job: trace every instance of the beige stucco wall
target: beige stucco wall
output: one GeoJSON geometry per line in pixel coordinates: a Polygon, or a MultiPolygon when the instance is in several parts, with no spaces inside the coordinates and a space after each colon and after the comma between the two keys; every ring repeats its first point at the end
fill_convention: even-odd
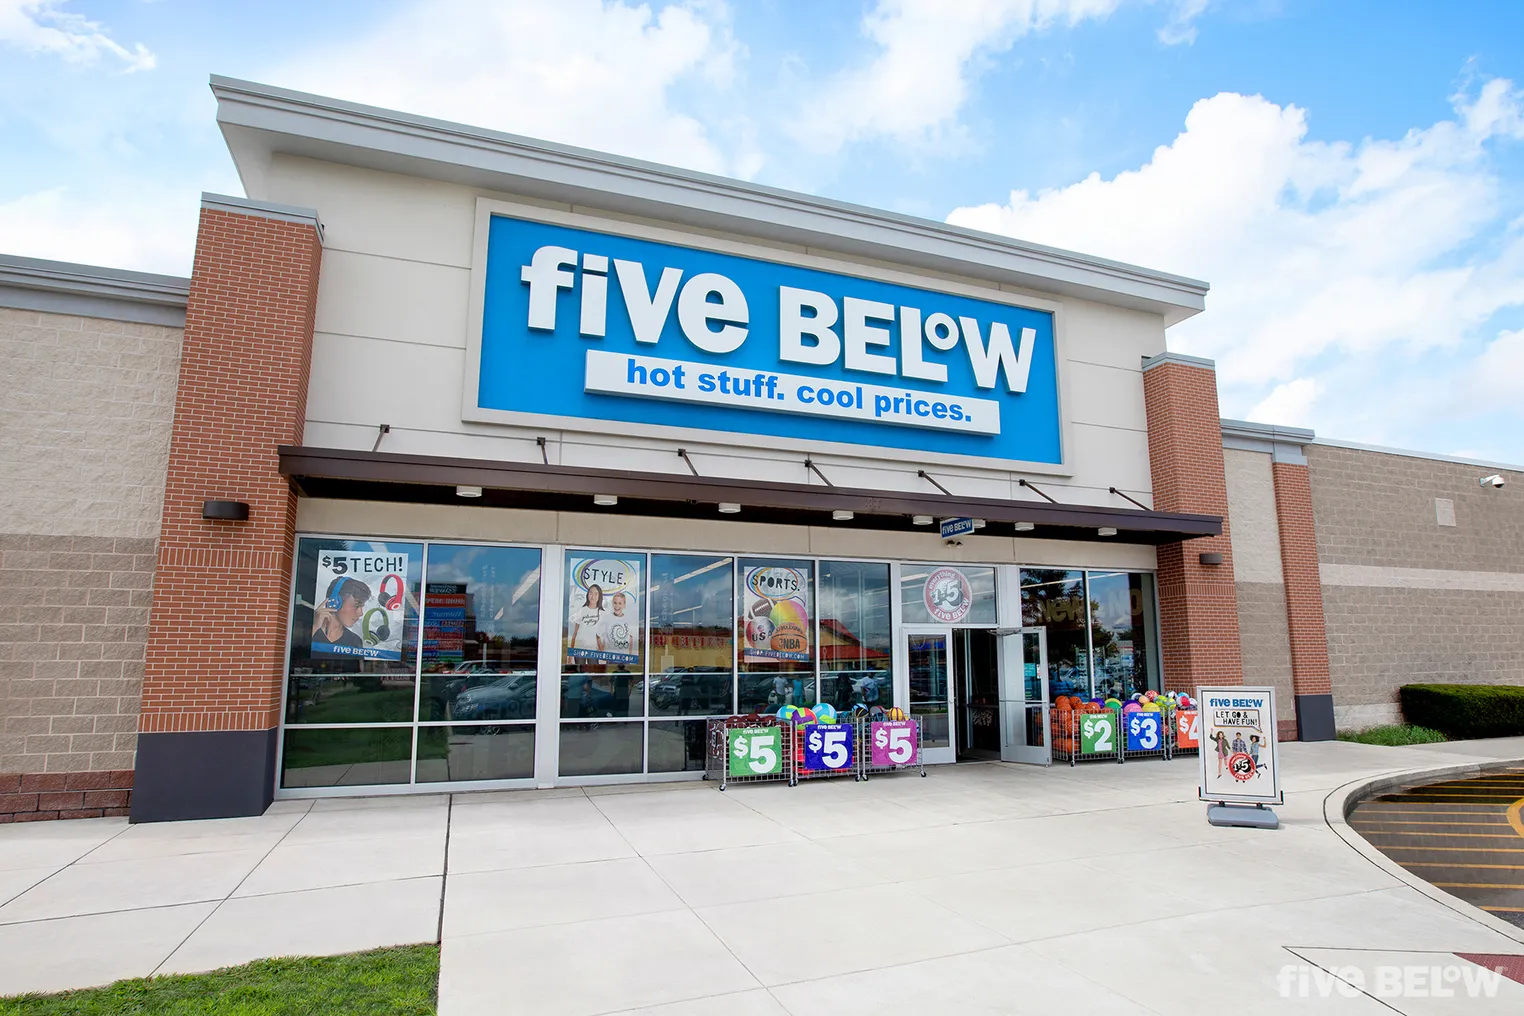
{"type": "Polygon", "coordinates": [[[1239,618],[1240,643],[1246,683],[1273,686],[1282,719],[1294,717],[1294,696],[1284,582],[1270,453],[1224,448],[1225,475],[1229,505],[1230,530],[1239,618]]]}
{"type": "MultiPolygon", "coordinates": [[[[380,450],[523,461],[540,461],[536,436],[546,436],[551,463],[670,472],[685,468],[674,452],[681,443],[702,473],[777,482],[814,483],[799,449],[781,451],[743,435],[699,431],[681,441],[632,437],[617,425],[601,433],[461,421],[477,200],[479,196],[615,218],[596,209],[529,201],[518,196],[277,154],[260,180],[260,199],[317,209],[326,229],[304,439],[315,446],[371,450],[382,422],[392,426],[380,450]],[[366,363],[367,384],[353,384],[356,363],[366,363]],[[375,398],[377,390],[407,391],[407,398],[375,398]]],[[[1162,316],[1074,299],[994,286],[979,280],[914,272],[926,288],[951,284],[1001,296],[1034,297],[1060,307],[1062,412],[1066,418],[1066,465],[1073,475],[1043,478],[1060,501],[1129,507],[1107,489],[1112,485],[1147,504],[1152,500],[1141,377],[1142,358],[1165,350],[1162,316]]],[[[838,486],[930,492],[916,467],[869,449],[860,455],[815,451],[814,457],[838,486]]],[[[945,464],[936,466],[938,479],[960,495],[1035,500],[1010,470],[945,464]]],[[[781,256],[826,253],[772,244],[781,256]]],[[[893,267],[858,261],[866,269],[893,267]]]]}
{"type": "Polygon", "coordinates": [[[0,772],[38,773],[132,769],[147,622],[180,355],[181,329],[0,307],[0,434],[0,626],[0,772]]]}

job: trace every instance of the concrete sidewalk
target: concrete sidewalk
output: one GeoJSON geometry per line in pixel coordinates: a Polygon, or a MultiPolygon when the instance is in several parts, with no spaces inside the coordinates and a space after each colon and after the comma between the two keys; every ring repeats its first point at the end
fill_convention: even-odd
{"type": "Polygon", "coordinates": [[[0,827],[0,994],[91,985],[129,976],[208,969],[268,955],[332,953],[444,938],[440,1013],[666,1013],[1112,1013],[1287,1012],[1524,1012],[1524,986],[1504,979],[1494,999],[1346,996],[1327,980],[1326,969],[1467,965],[1453,953],[1524,954],[1524,942],[1492,918],[1435,900],[1346,844],[1324,818],[1325,798],[1343,785],[1397,771],[1524,757],[1518,741],[1397,749],[1337,743],[1283,745],[1283,829],[1273,832],[1209,828],[1196,798],[1194,759],[1040,769],[992,764],[934,768],[930,776],[733,787],[722,794],[711,783],[277,804],[262,818],[130,827],[115,818],[0,827]]]}

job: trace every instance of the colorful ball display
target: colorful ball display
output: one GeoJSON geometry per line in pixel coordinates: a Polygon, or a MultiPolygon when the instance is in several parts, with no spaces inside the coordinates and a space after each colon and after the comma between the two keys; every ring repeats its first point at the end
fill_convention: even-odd
{"type": "Polygon", "coordinates": [[[800,712],[799,706],[789,704],[781,707],[777,713],[778,718],[786,722],[796,722],[800,712]]]}
{"type": "Polygon", "coordinates": [[[793,722],[803,725],[817,723],[817,717],[814,711],[807,707],[797,707],[797,713],[793,722]]]}
{"type": "Polygon", "coordinates": [[[904,721],[907,717],[903,710],[897,707],[894,707],[887,710],[886,715],[887,720],[892,721],[904,721]]]}
{"type": "Polygon", "coordinates": [[[813,711],[818,722],[824,724],[834,724],[838,722],[838,715],[834,706],[829,703],[818,703],[813,707],[813,711]]]}

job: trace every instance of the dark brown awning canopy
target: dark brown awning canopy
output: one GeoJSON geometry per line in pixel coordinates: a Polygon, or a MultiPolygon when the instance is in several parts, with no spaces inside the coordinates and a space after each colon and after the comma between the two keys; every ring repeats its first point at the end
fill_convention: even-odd
{"type": "Polygon", "coordinates": [[[723,519],[765,523],[926,532],[911,521],[914,515],[967,516],[987,521],[979,535],[1014,536],[1013,522],[1032,522],[1036,528],[1020,535],[1035,538],[1157,544],[1222,533],[1222,517],[1109,507],[785,483],[713,477],[294,446],[280,447],[280,470],[308,497],[446,504],[684,518],[723,519]],[[456,485],[480,486],[484,496],[466,501],[455,494],[456,485]],[[618,496],[618,506],[596,508],[591,498],[599,493],[618,496]],[[719,515],[716,506],[722,502],[742,505],[740,514],[719,515]],[[852,520],[832,521],[832,511],[853,511],[852,520]],[[1116,536],[1099,537],[1100,527],[1115,527],[1116,536]]]}

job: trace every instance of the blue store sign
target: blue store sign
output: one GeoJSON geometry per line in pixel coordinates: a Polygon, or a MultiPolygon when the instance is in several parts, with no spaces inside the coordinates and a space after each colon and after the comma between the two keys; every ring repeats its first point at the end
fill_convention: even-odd
{"type": "Polygon", "coordinates": [[[495,412],[593,420],[616,429],[620,423],[731,432],[764,446],[772,439],[823,442],[1058,464],[1061,456],[1053,319],[1049,312],[776,262],[495,214],[490,217],[482,313],[475,407],[467,406],[468,418],[512,420],[495,412]]]}

